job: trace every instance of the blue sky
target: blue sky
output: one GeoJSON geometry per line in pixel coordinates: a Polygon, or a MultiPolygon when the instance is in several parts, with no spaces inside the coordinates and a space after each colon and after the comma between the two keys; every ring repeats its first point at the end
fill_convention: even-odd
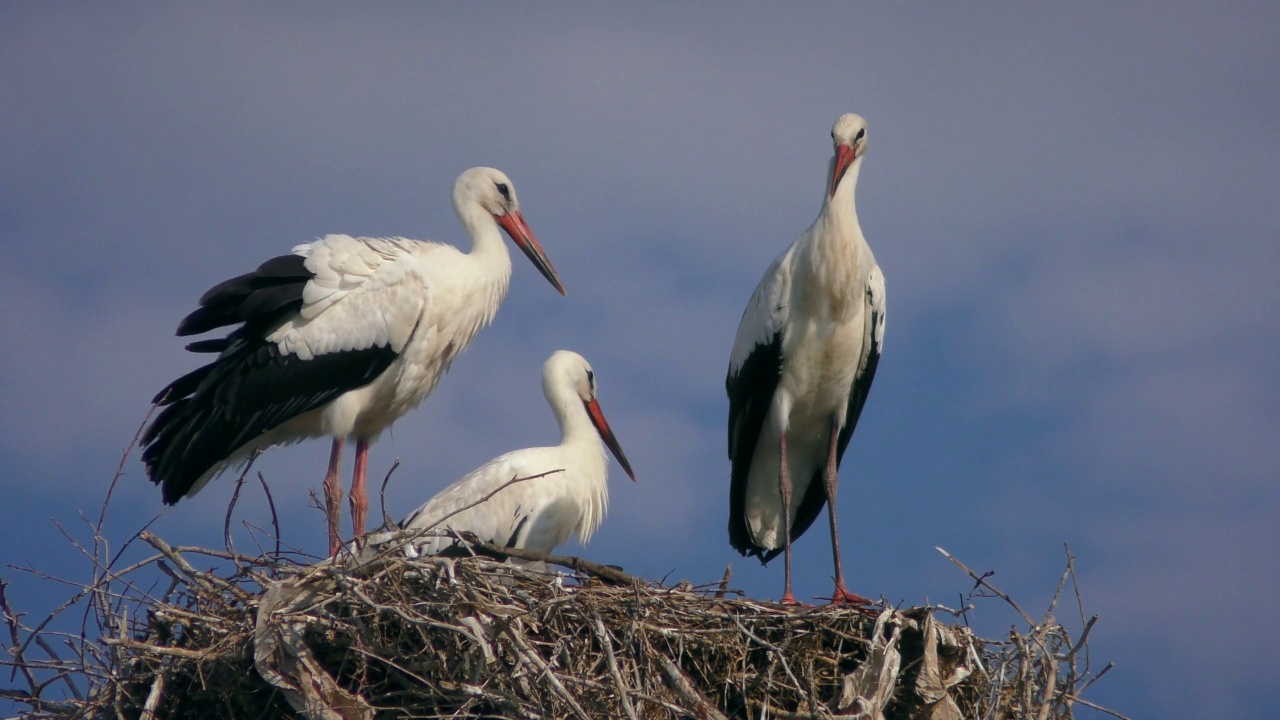
{"type": "MultiPolygon", "coordinates": [[[[972,584],[932,549],[945,547],[1039,614],[1061,573],[1064,541],[1075,551],[1086,611],[1102,616],[1092,636],[1094,661],[1118,666],[1086,696],[1132,716],[1268,717],[1277,676],[1270,647],[1280,627],[1266,600],[1280,591],[1280,322],[1280,171],[1280,65],[1274,4],[1167,3],[964,6],[708,4],[689,6],[334,4],[4,5],[0,12],[0,446],[2,560],[81,580],[90,570],[53,525],[82,528],[79,512],[95,517],[118,461],[159,387],[196,364],[172,330],[208,286],[330,231],[466,242],[448,201],[453,179],[471,165],[498,166],[516,183],[526,215],[569,291],[561,299],[518,253],[508,301],[429,400],[374,445],[370,473],[379,479],[399,457],[386,502],[399,516],[492,455],[557,439],[539,384],[541,362],[561,346],[581,352],[596,368],[602,404],[639,477],[634,486],[615,467],[611,513],[585,555],[648,577],[711,582],[732,562],[735,585],[755,597],[777,598],[783,569],[737,558],[727,543],[724,374],[738,318],[763,269],[817,214],[835,116],[858,111],[871,123],[857,204],[864,231],[888,280],[887,345],[873,392],[846,459],[839,505],[850,589],[899,602],[954,602],[972,584]],[[1241,623],[1220,622],[1260,603],[1265,610],[1241,623]]],[[[166,510],[132,454],[110,510],[108,535],[119,543],[157,514],[156,532],[176,543],[219,546],[230,479],[166,510]]],[[[305,500],[324,472],[326,441],[273,450],[257,466],[270,481],[288,542],[322,553],[323,519],[305,500]]],[[[830,555],[821,525],[797,542],[797,595],[829,591],[830,555]]],[[[67,590],[4,568],[14,603],[35,615],[48,611],[67,590]]],[[[975,621],[996,637],[1017,618],[997,602],[981,603],[975,621]]],[[[236,519],[266,524],[266,500],[249,491],[236,519]]]]}

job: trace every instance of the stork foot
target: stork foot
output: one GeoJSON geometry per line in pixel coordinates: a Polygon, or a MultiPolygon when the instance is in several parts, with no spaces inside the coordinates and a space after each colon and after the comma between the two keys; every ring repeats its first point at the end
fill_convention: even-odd
{"type": "Polygon", "coordinates": [[[842,584],[838,584],[831,598],[818,598],[820,599],[827,600],[832,604],[865,605],[872,605],[875,601],[848,591],[842,584]]]}
{"type": "Polygon", "coordinates": [[[786,591],[780,599],[778,604],[788,607],[797,607],[801,608],[808,607],[812,607],[811,605],[798,601],[792,593],[791,591],[786,591]]]}

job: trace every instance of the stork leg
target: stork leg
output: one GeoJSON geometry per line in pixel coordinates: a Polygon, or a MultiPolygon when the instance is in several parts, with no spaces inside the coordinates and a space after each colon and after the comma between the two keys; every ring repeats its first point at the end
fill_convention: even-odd
{"type": "Polygon", "coordinates": [[[782,503],[782,521],[784,544],[784,592],[780,600],[781,605],[799,605],[792,592],[792,578],[791,563],[792,559],[791,538],[791,508],[793,488],[788,466],[786,447],[786,431],[781,432],[780,451],[779,487],[782,503]]]}
{"type": "Polygon", "coordinates": [[[836,514],[836,502],[838,482],[837,454],[838,438],[840,429],[838,423],[833,422],[831,427],[829,449],[824,478],[824,485],[826,493],[834,561],[834,566],[836,587],[831,602],[864,605],[872,604],[871,600],[848,591],[844,583],[836,514]]]}
{"type": "Polygon", "coordinates": [[[330,556],[335,556],[341,547],[339,530],[341,483],[341,467],[344,442],[343,438],[335,438],[332,445],[328,469],[323,484],[330,556]]]}
{"type": "Polygon", "coordinates": [[[356,449],[355,464],[353,474],[353,481],[349,496],[354,536],[358,537],[364,534],[367,506],[366,477],[369,443],[363,439],[356,439],[356,449]]]}

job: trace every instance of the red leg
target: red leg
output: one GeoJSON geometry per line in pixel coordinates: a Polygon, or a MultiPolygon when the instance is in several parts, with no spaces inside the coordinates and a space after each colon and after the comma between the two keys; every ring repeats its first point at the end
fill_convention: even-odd
{"type": "Polygon", "coordinates": [[[836,587],[832,599],[832,603],[844,603],[864,605],[872,604],[872,600],[849,592],[844,583],[837,524],[836,503],[838,482],[837,451],[839,427],[834,421],[831,428],[829,449],[824,478],[824,484],[826,493],[834,561],[836,587]]]}
{"type": "Polygon", "coordinates": [[[341,547],[339,530],[340,508],[341,480],[340,474],[344,442],[342,438],[335,438],[332,446],[328,470],[323,484],[330,556],[335,556],[341,547]]]}
{"type": "Polygon", "coordinates": [[[352,487],[349,496],[354,536],[359,537],[364,534],[367,507],[366,478],[369,442],[359,438],[356,442],[356,453],[352,487]]]}
{"type": "Polygon", "coordinates": [[[780,600],[783,605],[799,605],[792,592],[792,576],[791,565],[792,555],[790,531],[792,494],[793,488],[788,466],[786,447],[786,435],[785,431],[781,434],[780,449],[779,487],[782,503],[782,521],[784,544],[784,592],[780,600]]]}

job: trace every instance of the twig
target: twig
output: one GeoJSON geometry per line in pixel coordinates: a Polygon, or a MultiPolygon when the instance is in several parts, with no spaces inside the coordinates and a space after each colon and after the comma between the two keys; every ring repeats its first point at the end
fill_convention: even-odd
{"type": "Polygon", "coordinates": [[[1106,666],[1093,677],[1084,683],[1076,691],[1076,695],[1086,690],[1093,684],[1114,668],[1114,663],[1109,662],[1106,666]]]}
{"type": "Polygon", "coordinates": [[[1033,642],[1041,648],[1041,671],[1043,679],[1043,688],[1041,692],[1043,699],[1038,718],[1042,720],[1048,720],[1050,713],[1053,709],[1057,678],[1057,665],[1052,653],[1046,648],[1045,639],[1052,625],[1045,623],[1032,635],[1033,642]]]}
{"type": "Polygon", "coordinates": [[[386,506],[386,490],[392,475],[400,464],[400,459],[396,458],[385,476],[380,489],[380,503],[381,511],[384,521],[384,527],[393,527],[394,524],[387,511],[386,506]]]}
{"type": "Polygon", "coordinates": [[[865,714],[837,715],[826,712],[821,713],[813,712],[797,712],[775,707],[765,702],[756,702],[752,703],[760,708],[762,717],[766,714],[784,720],[812,720],[820,716],[826,720],[863,720],[867,717],[865,714]]]}
{"type": "Polygon", "coordinates": [[[1066,656],[1067,662],[1073,662],[1076,655],[1082,648],[1086,648],[1087,639],[1094,625],[1098,619],[1097,614],[1088,619],[1077,642],[1070,649],[1066,656]]]}
{"type": "Polygon", "coordinates": [[[271,513],[273,532],[275,543],[274,557],[279,557],[281,554],[281,539],[280,526],[276,509],[271,491],[261,471],[258,471],[257,477],[264,492],[271,513]]]}
{"type": "Polygon", "coordinates": [[[228,504],[224,519],[224,546],[231,554],[237,554],[233,542],[230,531],[230,524],[233,510],[238,501],[238,497],[245,481],[245,475],[241,473],[241,476],[237,478],[233,494],[228,504]]]}
{"type": "Polygon", "coordinates": [[[156,675],[149,693],[144,704],[139,720],[154,720],[156,708],[158,707],[166,685],[168,677],[168,669],[164,668],[156,675]]]}
{"type": "Polygon", "coordinates": [[[261,453],[256,449],[251,454],[242,471],[237,479],[234,491],[227,508],[224,520],[224,543],[228,551],[234,555],[236,553],[233,540],[230,531],[230,524],[233,511],[238,501],[239,495],[248,474],[254,462],[261,453]]]}
{"type": "Polygon", "coordinates": [[[759,637],[746,628],[739,618],[734,617],[733,621],[744,635],[758,644],[772,651],[796,689],[801,689],[801,684],[791,670],[786,659],[786,653],[779,647],[759,637]]]}
{"type": "Polygon", "coordinates": [[[986,587],[992,592],[1005,601],[1023,618],[1030,627],[1036,627],[1037,623],[1024,611],[1005,593],[997,588],[988,581],[985,575],[981,577],[949,553],[940,547],[935,547],[935,549],[965,572],[979,584],[986,587]]]}
{"type": "Polygon", "coordinates": [[[1067,562],[1056,589],[1053,595],[1046,613],[1046,620],[1048,620],[1053,613],[1069,578],[1072,576],[1074,557],[1070,554],[1069,547],[1066,548],[1067,562]]]}
{"type": "Polygon", "coordinates": [[[608,668],[613,679],[619,700],[627,717],[631,720],[638,720],[631,702],[617,663],[612,641],[598,613],[594,613],[593,616],[595,633],[605,653],[608,668]]]}
{"type": "MultiPolygon", "coordinates": [[[[443,629],[458,633],[470,639],[474,634],[465,628],[452,625],[427,617],[413,617],[404,606],[377,602],[368,596],[353,584],[347,583],[343,577],[335,576],[341,586],[359,599],[368,607],[379,612],[394,614],[409,624],[443,629]]],[[[481,642],[484,638],[476,637],[481,642]]]]}
{"type": "Polygon", "coordinates": [[[1094,703],[1074,695],[1072,695],[1074,702],[1079,703],[1098,711],[1105,713],[1121,720],[1133,720],[1127,716],[1105,707],[1094,703]]]}
{"type": "Polygon", "coordinates": [[[732,573],[732,564],[727,564],[724,574],[719,583],[717,590],[714,595],[715,598],[720,599],[724,598],[732,573]]]}
{"type": "Polygon", "coordinates": [[[1068,543],[1064,542],[1064,552],[1067,558],[1067,568],[1071,577],[1072,585],[1076,599],[1080,619],[1083,622],[1085,618],[1085,613],[1079,585],[1074,569],[1074,564],[1075,556],[1071,553],[1070,548],[1068,543]]]}
{"type": "Polygon", "coordinates": [[[123,476],[126,462],[133,449],[138,443],[149,420],[159,405],[153,404],[140,424],[132,439],[122,452],[120,461],[112,480],[109,485],[101,507],[98,521],[95,530],[95,537],[101,537],[101,533],[110,501],[119,479],[123,476]]]}
{"type": "Polygon", "coordinates": [[[566,702],[579,718],[588,720],[587,714],[563,685],[543,658],[530,646],[521,633],[516,631],[511,624],[507,624],[503,629],[520,651],[521,655],[528,662],[536,666],[556,691],[566,702]]]}
{"type": "MultiPolygon", "coordinates": [[[[57,680],[62,680],[67,687],[72,696],[81,701],[83,697],[79,689],[72,680],[71,673],[67,672],[62,672],[46,681],[42,684],[45,688],[57,680]]],[[[50,645],[40,636],[35,636],[35,644],[46,652],[55,666],[60,667],[65,667],[67,666],[50,645]]]]}
{"type": "Polygon", "coordinates": [[[198,661],[205,661],[217,656],[207,650],[201,651],[175,647],[154,645],[122,637],[106,637],[101,640],[108,646],[143,651],[161,656],[168,656],[198,661]]]}
{"type": "Polygon", "coordinates": [[[702,695],[678,666],[666,656],[659,656],[658,660],[665,679],[670,687],[685,701],[699,718],[707,718],[711,720],[727,720],[726,716],[720,712],[702,695]]]}
{"type": "Polygon", "coordinates": [[[3,613],[9,632],[11,640],[11,653],[14,659],[14,666],[10,676],[10,682],[14,679],[16,672],[20,670],[27,682],[30,693],[34,696],[36,692],[37,684],[25,661],[23,654],[24,646],[20,641],[19,624],[18,618],[9,605],[5,591],[8,586],[7,582],[0,580],[0,609],[3,613]]]}
{"type": "Polygon", "coordinates": [[[525,549],[507,547],[475,539],[466,532],[461,536],[477,548],[490,553],[505,555],[522,560],[543,562],[564,567],[621,585],[630,585],[644,582],[629,574],[616,568],[596,563],[572,556],[551,555],[525,549]]]}
{"type": "Polygon", "coordinates": [[[140,539],[153,546],[180,569],[193,579],[203,584],[216,586],[223,590],[230,591],[244,598],[248,593],[229,582],[210,573],[203,573],[195,569],[180,553],[165,542],[148,531],[139,534],[140,539]]]}
{"type": "MultiPolygon", "coordinates": [[[[1084,674],[1088,674],[1091,665],[1088,647],[1083,641],[1087,637],[1090,627],[1097,618],[1095,615],[1091,620],[1086,621],[1083,600],[1081,594],[1079,582],[1074,569],[1074,557],[1071,552],[1068,544],[1064,542],[1064,551],[1068,559],[1068,570],[1070,574],[1073,589],[1077,604],[1078,616],[1085,627],[1081,641],[1077,643],[1077,648],[1084,648],[1084,674]]],[[[1073,648],[1072,659],[1074,669],[1074,657],[1075,653],[1073,648]]]]}

